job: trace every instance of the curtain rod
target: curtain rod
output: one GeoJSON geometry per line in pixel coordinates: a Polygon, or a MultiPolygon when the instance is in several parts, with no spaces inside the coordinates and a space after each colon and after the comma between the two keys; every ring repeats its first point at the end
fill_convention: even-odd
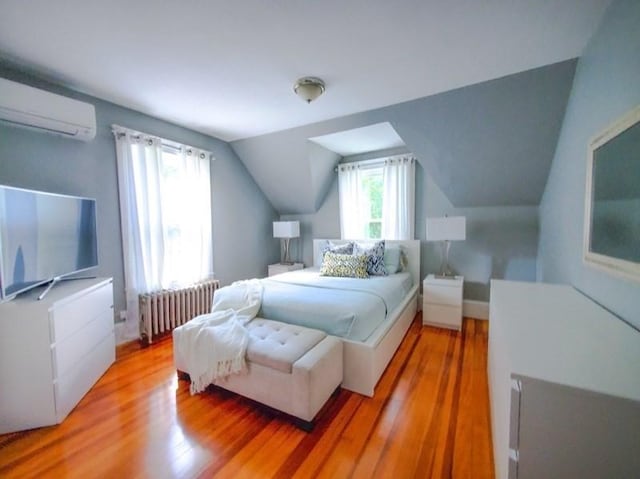
{"type": "Polygon", "coordinates": [[[411,154],[400,154],[398,155],[394,155],[377,158],[366,160],[356,161],[350,162],[340,163],[334,168],[334,172],[337,172],[340,166],[344,166],[349,165],[360,167],[373,166],[377,164],[383,164],[387,160],[391,160],[405,158],[411,161],[415,161],[417,160],[415,156],[411,154]]]}
{"type": "Polygon", "coordinates": [[[196,149],[209,156],[210,161],[215,161],[215,158],[211,152],[201,148],[188,145],[172,140],[166,139],[155,135],[142,132],[125,127],[116,124],[112,124],[112,132],[116,138],[122,138],[128,134],[137,139],[140,139],[145,136],[156,138],[161,142],[162,146],[176,151],[180,151],[184,148],[189,149],[196,149]]]}

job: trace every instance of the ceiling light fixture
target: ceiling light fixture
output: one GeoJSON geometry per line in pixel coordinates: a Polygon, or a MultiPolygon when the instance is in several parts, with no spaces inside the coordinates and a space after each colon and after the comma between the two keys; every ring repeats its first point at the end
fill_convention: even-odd
{"type": "Polygon", "coordinates": [[[323,80],[315,77],[303,77],[296,81],[293,88],[295,93],[304,100],[309,103],[319,97],[325,90],[325,84],[323,80]]]}

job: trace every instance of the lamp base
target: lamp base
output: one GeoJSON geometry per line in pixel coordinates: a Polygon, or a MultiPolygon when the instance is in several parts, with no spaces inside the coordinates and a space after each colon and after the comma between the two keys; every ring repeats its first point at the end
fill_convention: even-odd
{"type": "Polygon", "coordinates": [[[292,265],[295,263],[294,262],[290,260],[290,238],[284,238],[284,257],[281,261],[280,264],[285,265],[292,265]]]}
{"type": "Polygon", "coordinates": [[[455,278],[455,274],[451,270],[448,263],[448,259],[450,246],[450,240],[444,240],[441,244],[441,264],[439,273],[435,275],[438,278],[446,279],[450,279],[455,278]]]}

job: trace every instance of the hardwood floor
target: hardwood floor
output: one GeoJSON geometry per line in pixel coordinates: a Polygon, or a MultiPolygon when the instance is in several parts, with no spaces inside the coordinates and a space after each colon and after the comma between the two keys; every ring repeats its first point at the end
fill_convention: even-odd
{"type": "Polygon", "coordinates": [[[386,478],[418,477],[423,478],[492,478],[493,472],[486,366],[488,321],[465,319],[462,333],[422,326],[419,312],[403,342],[377,386],[374,399],[341,390],[329,400],[311,433],[304,433],[281,414],[223,390],[211,389],[200,395],[190,396],[188,382],[178,381],[172,363],[172,347],[170,338],[143,350],[134,345],[119,349],[116,362],[61,425],[0,436],[0,478],[49,477],[170,478],[174,477],[295,478],[321,477],[386,478]]]}

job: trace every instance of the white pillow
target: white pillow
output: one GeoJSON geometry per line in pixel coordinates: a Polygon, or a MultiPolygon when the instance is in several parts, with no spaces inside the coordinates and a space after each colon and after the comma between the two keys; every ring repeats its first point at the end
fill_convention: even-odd
{"type": "Polygon", "coordinates": [[[402,269],[401,260],[402,252],[400,246],[386,246],[384,253],[384,263],[388,274],[394,274],[400,272],[402,269]]]}

